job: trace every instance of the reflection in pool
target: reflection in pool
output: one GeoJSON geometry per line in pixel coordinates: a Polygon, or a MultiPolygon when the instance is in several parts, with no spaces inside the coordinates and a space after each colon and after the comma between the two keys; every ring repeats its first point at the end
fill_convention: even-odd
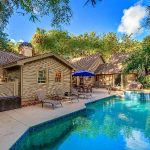
{"type": "Polygon", "coordinates": [[[87,111],[77,116],[67,118],[44,126],[35,130],[29,132],[29,135],[24,138],[17,147],[17,149],[22,150],[36,149],[51,150],[49,149],[55,150],[59,149],[60,150],[108,150],[112,149],[115,150],[150,150],[150,102],[144,102],[137,100],[131,100],[118,98],[112,98],[101,100],[98,102],[87,105],[87,111]]]}

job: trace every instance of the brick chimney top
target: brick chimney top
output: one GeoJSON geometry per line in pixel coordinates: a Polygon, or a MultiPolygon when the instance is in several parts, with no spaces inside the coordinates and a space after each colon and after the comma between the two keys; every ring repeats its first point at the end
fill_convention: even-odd
{"type": "Polygon", "coordinates": [[[32,44],[27,42],[24,42],[20,44],[18,50],[19,50],[19,54],[21,54],[28,57],[32,57],[34,54],[34,50],[32,44]]]}

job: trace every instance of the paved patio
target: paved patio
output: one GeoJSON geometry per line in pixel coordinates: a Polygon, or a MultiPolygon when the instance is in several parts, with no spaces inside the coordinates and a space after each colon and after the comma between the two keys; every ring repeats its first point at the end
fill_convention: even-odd
{"type": "MultiPolygon", "coordinates": [[[[9,149],[25,131],[30,127],[55,118],[80,110],[84,108],[85,108],[85,103],[86,103],[110,96],[106,90],[102,89],[95,89],[93,94],[93,98],[88,100],[84,99],[82,99],[78,102],[70,103],[63,103],[63,107],[59,108],[54,109],[56,110],[51,109],[51,107],[47,105],[43,108],[42,108],[40,104],[38,105],[26,107],[19,109],[12,110],[3,112],[0,112],[0,149],[5,150],[9,149]]],[[[112,96],[115,93],[111,93],[112,96]]]]}

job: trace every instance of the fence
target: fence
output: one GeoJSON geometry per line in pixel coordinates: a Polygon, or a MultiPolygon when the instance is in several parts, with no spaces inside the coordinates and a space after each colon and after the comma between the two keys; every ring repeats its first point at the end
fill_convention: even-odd
{"type": "Polygon", "coordinates": [[[17,80],[13,82],[4,82],[0,83],[0,96],[18,96],[19,94],[19,87],[18,80],[17,80]]]}

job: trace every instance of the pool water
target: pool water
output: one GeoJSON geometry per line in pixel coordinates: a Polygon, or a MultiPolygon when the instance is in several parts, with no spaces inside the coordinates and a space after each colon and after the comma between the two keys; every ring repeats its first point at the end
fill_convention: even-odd
{"type": "Polygon", "coordinates": [[[124,94],[125,98],[135,100],[150,100],[150,92],[145,93],[147,92],[137,91],[128,91],[124,92],[124,94]]]}
{"type": "Polygon", "coordinates": [[[66,119],[60,120],[32,131],[19,143],[16,149],[21,150],[33,150],[31,149],[40,150],[112,150],[150,150],[150,102],[148,101],[133,100],[117,98],[117,97],[106,98],[95,103],[88,104],[86,112],[80,113],[79,115],[71,117],[67,117],[66,119]]]}

